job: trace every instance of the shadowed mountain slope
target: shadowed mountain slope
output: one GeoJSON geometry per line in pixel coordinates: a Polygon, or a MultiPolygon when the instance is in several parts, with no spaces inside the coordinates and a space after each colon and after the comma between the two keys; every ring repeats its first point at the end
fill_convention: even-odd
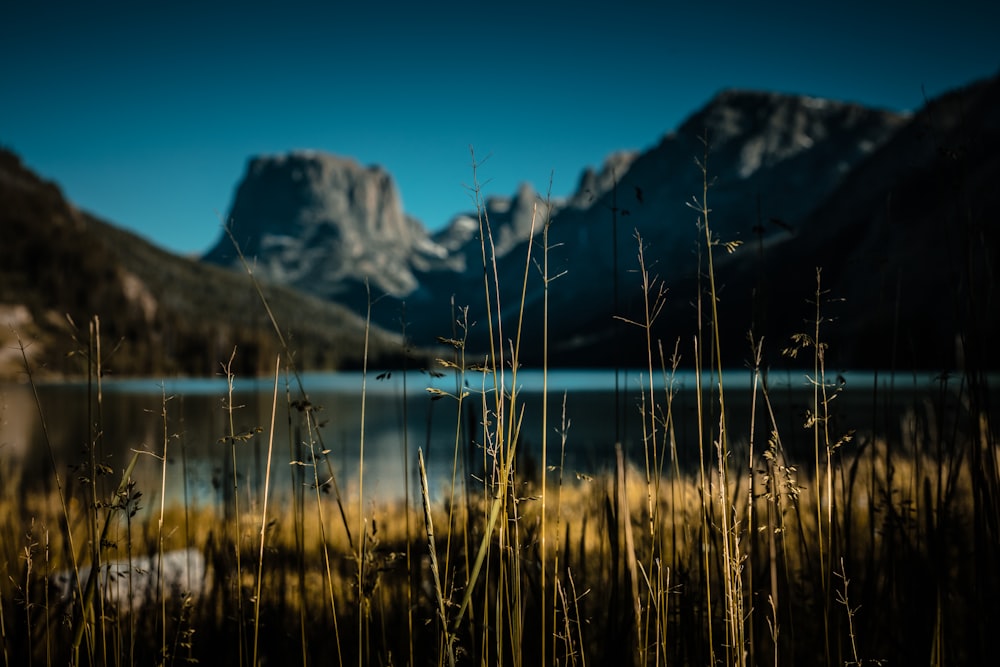
{"type": "MultiPolygon", "coordinates": [[[[0,319],[4,325],[0,377],[16,377],[24,372],[14,333],[20,336],[39,375],[73,375],[85,372],[87,366],[76,353],[86,351],[89,319],[99,315],[106,372],[122,375],[214,375],[237,347],[236,370],[244,375],[270,372],[280,348],[249,277],[165,252],[134,235],[80,211],[66,201],[56,184],[42,180],[23,166],[16,154],[0,149],[0,227],[4,232],[0,251],[0,319]]],[[[301,368],[328,369],[360,365],[363,347],[364,321],[341,306],[278,287],[266,289],[271,306],[301,368]]],[[[377,330],[372,333],[372,360],[387,360],[400,353],[399,338],[377,330]]]]}

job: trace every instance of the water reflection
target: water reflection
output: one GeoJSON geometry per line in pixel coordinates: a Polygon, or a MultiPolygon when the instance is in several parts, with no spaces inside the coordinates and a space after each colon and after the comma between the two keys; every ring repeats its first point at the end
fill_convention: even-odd
{"type": "MultiPolygon", "coordinates": [[[[106,487],[114,483],[134,451],[142,453],[134,476],[148,503],[159,495],[163,478],[162,455],[166,446],[165,492],[168,502],[214,503],[231,494],[234,483],[232,456],[236,447],[236,490],[249,501],[260,498],[264,483],[274,379],[235,379],[233,424],[237,433],[263,429],[245,442],[225,443],[229,428],[226,382],[223,378],[166,380],[134,379],[104,382],[99,411],[94,391],[83,384],[64,383],[39,386],[40,405],[60,476],[73,483],[92,443],[98,461],[114,470],[106,487]]],[[[364,445],[364,493],[367,501],[400,499],[407,489],[416,497],[416,449],[424,448],[432,494],[450,487],[457,452],[457,481],[479,484],[486,466],[482,425],[484,412],[493,421],[492,377],[470,376],[462,414],[451,396],[434,400],[427,387],[454,395],[459,391],[454,376],[436,378],[414,372],[366,378],[365,422],[362,426],[362,377],[359,373],[306,374],[303,382],[321,427],[313,445],[301,411],[289,405],[301,397],[293,381],[279,382],[277,419],[274,428],[271,488],[278,499],[303,485],[313,486],[312,452],[326,450],[342,495],[357,499],[362,440],[364,445]]],[[[548,464],[558,463],[564,395],[568,436],[565,453],[566,474],[597,475],[612,465],[615,434],[621,432],[627,455],[641,465],[643,458],[643,411],[649,404],[639,389],[648,387],[648,379],[635,370],[618,375],[620,415],[616,408],[614,371],[551,371],[549,374],[548,464]]],[[[872,374],[846,374],[830,387],[844,389],[831,404],[833,434],[854,430],[893,436],[904,413],[960,410],[959,382],[942,384],[930,375],[891,378],[872,374]]],[[[0,387],[0,473],[9,480],[22,473],[28,486],[52,479],[44,432],[30,387],[9,385],[0,387]]],[[[813,387],[804,374],[769,377],[770,395],[782,440],[793,456],[808,462],[813,438],[802,426],[813,399],[813,387]]],[[[666,414],[667,384],[675,390],[671,410],[680,466],[697,465],[699,428],[695,376],[683,372],[667,383],[659,376],[654,383],[659,447],[663,448],[662,422],[666,414]]],[[[541,372],[523,370],[516,379],[524,409],[520,443],[523,469],[540,469],[542,433],[541,372]]],[[[749,442],[754,379],[748,371],[725,374],[729,440],[738,453],[749,442]]],[[[766,445],[770,429],[759,393],[754,436],[757,448],[766,445]]],[[[707,433],[718,427],[717,402],[706,393],[703,426],[707,433]]],[[[326,466],[315,471],[321,483],[331,490],[326,466]]]]}

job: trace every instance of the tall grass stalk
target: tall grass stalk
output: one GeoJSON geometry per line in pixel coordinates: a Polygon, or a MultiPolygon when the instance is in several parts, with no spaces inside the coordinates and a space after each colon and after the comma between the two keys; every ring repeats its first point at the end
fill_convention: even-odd
{"type": "Polygon", "coordinates": [[[434,534],[433,521],[426,472],[422,450],[418,449],[418,461],[422,501],[428,550],[438,616],[440,622],[443,641],[443,649],[438,660],[439,665],[443,664],[446,659],[449,667],[454,667],[456,661],[455,656],[455,635],[449,628],[449,624],[445,602],[445,594],[442,586],[437,557],[437,549],[434,534]]]}
{"type": "Polygon", "coordinates": [[[814,332],[812,340],[814,367],[812,382],[813,388],[813,412],[807,420],[807,427],[812,428],[814,439],[815,465],[817,481],[816,491],[817,497],[816,507],[818,532],[817,539],[820,566],[819,570],[823,603],[824,635],[826,662],[829,666],[832,661],[829,631],[830,606],[829,595],[830,549],[832,545],[832,472],[830,462],[830,451],[828,437],[823,437],[827,432],[825,365],[824,361],[826,344],[820,341],[820,329],[822,321],[821,308],[823,292],[821,288],[821,270],[817,267],[816,276],[815,311],[814,332]],[[825,517],[823,510],[823,492],[827,500],[825,517]]]}
{"type": "Polygon", "coordinates": [[[646,381],[640,392],[642,407],[642,436],[645,473],[646,503],[649,549],[645,565],[642,569],[649,603],[642,605],[638,593],[634,563],[629,567],[636,607],[636,626],[640,660],[642,664],[648,663],[647,647],[653,646],[657,651],[660,645],[656,638],[664,634],[666,619],[655,613],[661,609],[662,592],[654,587],[652,581],[662,581],[659,527],[660,523],[659,508],[661,470],[661,455],[658,437],[660,426],[656,411],[654,379],[654,352],[653,327],[665,305],[666,287],[650,270],[645,257],[645,247],[641,235],[636,231],[635,236],[638,248],[637,258],[643,298],[643,321],[636,321],[616,315],[617,319],[640,328],[644,333],[647,358],[646,381]],[[643,620],[642,609],[646,609],[646,616],[643,620]]]}
{"type": "MultiPolygon", "coordinates": [[[[98,539],[99,511],[99,482],[104,470],[103,455],[103,371],[101,347],[100,320],[96,314],[89,322],[88,353],[87,357],[88,381],[88,392],[96,388],[96,399],[88,395],[88,424],[92,430],[87,448],[90,501],[91,510],[88,514],[90,531],[92,572],[100,571],[102,545],[98,539]]],[[[96,648],[101,651],[101,658],[105,665],[108,661],[106,618],[103,596],[98,595],[96,599],[97,610],[94,612],[98,644],[96,648]]]]}
{"type": "MultiPolygon", "coordinates": [[[[563,611],[565,632],[563,639],[566,648],[565,652],[568,656],[575,657],[575,652],[572,645],[573,637],[571,631],[571,609],[566,600],[564,587],[561,582],[560,556],[563,545],[560,541],[562,521],[562,503],[563,483],[565,468],[565,454],[570,424],[566,414],[567,396],[568,392],[564,392],[562,400],[561,420],[559,429],[560,441],[560,455],[559,459],[555,508],[555,526],[554,533],[556,537],[553,554],[553,579],[554,585],[552,609],[552,621],[553,635],[556,631],[558,611],[561,605],[563,611]]],[[[557,642],[553,639],[552,648],[551,664],[557,664],[557,642]]],[[[574,597],[574,607],[578,612],[578,606],[574,597]]],[[[567,578],[572,576],[567,569],[567,578]]],[[[578,622],[580,616],[574,615],[578,622]]],[[[566,544],[567,550],[570,545],[566,544]]]]}
{"type": "MultiPolygon", "coordinates": [[[[671,554],[668,569],[676,572],[680,570],[680,553],[681,537],[686,544],[690,539],[687,533],[687,527],[679,512],[681,484],[681,463],[678,456],[675,418],[674,413],[674,401],[676,394],[676,375],[680,362],[680,338],[675,341],[674,350],[670,358],[670,373],[667,372],[667,360],[663,352],[662,343],[658,341],[659,356],[661,364],[661,372],[664,390],[664,401],[665,409],[663,413],[664,437],[669,443],[670,476],[669,495],[671,538],[671,554]]],[[[659,616],[664,622],[664,633],[669,623],[669,615],[665,613],[659,616]]],[[[664,598],[668,600],[669,590],[665,590],[664,598]]],[[[665,608],[670,609],[668,603],[665,608]]]]}
{"type": "Polygon", "coordinates": [[[857,609],[851,607],[848,594],[849,581],[844,563],[842,558],[840,562],[841,569],[837,576],[842,580],[842,590],[837,592],[837,600],[844,608],[848,626],[848,636],[850,644],[850,661],[844,661],[845,667],[855,666],[859,667],[863,664],[859,657],[856,637],[854,625],[854,619],[857,609]]]}
{"type": "MultiPolygon", "coordinates": [[[[333,572],[331,563],[330,546],[323,509],[322,492],[326,481],[319,478],[319,465],[320,457],[326,458],[327,451],[317,451],[318,437],[318,430],[315,422],[311,415],[313,407],[310,403],[304,407],[306,413],[307,441],[310,453],[309,462],[313,475],[312,487],[314,496],[321,552],[323,557],[324,593],[329,605],[333,627],[337,657],[337,664],[343,665],[337,606],[335,593],[333,572]]],[[[350,540],[350,533],[348,532],[348,547],[353,553],[354,547],[350,540]]],[[[346,517],[342,514],[344,520],[346,526],[346,517]]]]}
{"type": "MultiPolygon", "coordinates": [[[[702,276],[702,245],[698,240],[698,286],[696,298],[697,318],[697,332],[693,340],[694,348],[693,355],[695,367],[697,425],[698,433],[699,483],[701,507],[700,526],[701,575],[705,593],[705,621],[708,637],[709,664],[715,665],[714,618],[710,553],[712,549],[712,532],[714,528],[714,520],[712,510],[712,497],[709,474],[706,468],[706,447],[703,369],[704,365],[703,322],[704,322],[702,276]]],[[[704,225],[704,215],[708,212],[707,201],[708,182],[706,160],[701,162],[695,161],[701,169],[703,178],[703,198],[699,208],[697,199],[688,205],[698,213],[698,226],[704,225]]],[[[703,137],[705,157],[709,151],[707,137],[703,137]]],[[[713,368],[710,363],[710,373],[713,368]]]]}
{"type": "MultiPolygon", "coordinates": [[[[33,627],[32,611],[33,607],[31,596],[31,583],[35,552],[38,545],[34,538],[34,524],[33,522],[26,535],[26,543],[23,549],[23,557],[25,562],[24,585],[24,603],[25,625],[29,628],[33,627]]],[[[29,667],[31,664],[31,660],[32,656],[29,653],[29,667]]]]}
{"type": "Polygon", "coordinates": [[[233,391],[235,375],[231,369],[236,356],[235,346],[229,360],[223,367],[227,385],[227,395],[225,406],[228,424],[228,434],[224,439],[231,447],[233,516],[232,521],[232,547],[235,559],[236,571],[233,586],[236,601],[237,645],[238,664],[243,666],[246,653],[245,622],[243,603],[243,583],[241,550],[242,552],[242,527],[239,497],[238,469],[236,449],[239,442],[245,441],[251,437],[251,432],[237,434],[235,426],[234,413],[238,406],[234,405],[233,391]]]}
{"type": "MultiPolygon", "coordinates": [[[[509,407],[497,413],[506,415],[506,422],[498,416],[498,428],[506,428],[505,442],[498,439],[499,451],[506,449],[506,460],[500,471],[500,482],[502,486],[499,497],[506,505],[504,512],[510,520],[503,524],[499,534],[502,553],[500,574],[502,591],[504,579],[508,581],[508,602],[505,609],[510,631],[510,654],[514,666],[520,665],[523,658],[523,637],[524,625],[522,591],[520,523],[519,505],[520,499],[514,472],[517,447],[521,437],[521,426],[525,406],[518,404],[520,390],[517,383],[524,318],[524,309],[532,257],[533,244],[528,242],[527,247],[517,321],[516,336],[511,346],[511,381],[509,394],[505,391],[502,372],[497,399],[500,403],[506,398],[509,402],[509,407]],[[509,566],[509,574],[504,574],[509,566]]],[[[498,327],[502,321],[502,312],[499,299],[500,287],[492,235],[487,226],[493,259],[492,263],[497,299],[498,327]]],[[[533,209],[528,238],[534,238],[537,210],[537,205],[533,209]]],[[[504,611],[504,606],[498,598],[498,610],[504,611]]]]}
{"type": "Polygon", "coordinates": [[[366,416],[368,359],[372,301],[369,283],[366,277],[365,283],[367,307],[364,331],[364,342],[362,364],[359,451],[358,474],[358,533],[359,537],[357,557],[358,624],[358,663],[360,667],[365,663],[365,638],[369,616],[369,602],[367,598],[365,572],[367,538],[366,519],[364,509],[364,481],[366,416]]]}
{"type": "MultiPolygon", "coordinates": [[[[166,656],[168,652],[166,619],[168,618],[166,610],[166,597],[164,589],[164,577],[163,558],[165,549],[163,532],[165,515],[167,470],[169,435],[166,404],[167,400],[165,388],[161,383],[161,407],[162,441],[163,449],[161,463],[160,514],[157,524],[157,598],[160,604],[161,648],[161,655],[166,656]]],[[[129,579],[129,586],[130,606],[132,602],[132,578],[130,574],[129,579]]],[[[134,615],[130,613],[130,621],[134,622],[134,615]]],[[[131,555],[131,543],[128,551],[131,555]]]]}
{"type": "MultiPolygon", "coordinates": [[[[484,439],[483,446],[502,453],[502,442],[495,441],[488,429],[489,419],[488,415],[492,412],[497,423],[496,436],[502,436],[504,420],[503,380],[502,321],[497,307],[496,320],[496,329],[494,329],[494,295],[499,304],[499,285],[495,273],[496,266],[492,234],[478,179],[478,163],[472,150],[472,161],[473,179],[472,192],[478,213],[480,246],[483,269],[487,331],[489,335],[489,353],[484,370],[492,369],[494,405],[491,411],[485,386],[487,373],[484,373],[482,398],[484,439]],[[494,268],[494,282],[491,288],[489,268],[494,268]]],[[[501,507],[502,493],[496,493],[488,511],[485,529],[471,570],[468,576],[462,600],[453,623],[456,630],[462,621],[472,597],[475,586],[492,541],[492,535],[501,507]]],[[[489,614],[488,607],[484,606],[484,627],[489,614]]],[[[484,489],[488,489],[487,479],[484,475],[484,489]]],[[[484,456],[488,456],[488,449],[484,449],[484,456]]]]}
{"type": "MultiPolygon", "coordinates": [[[[542,602],[540,617],[540,636],[541,666],[546,665],[548,657],[546,643],[548,636],[546,622],[550,612],[546,607],[548,598],[547,593],[548,531],[547,520],[548,437],[548,413],[549,329],[549,286],[551,281],[559,276],[549,277],[549,234],[552,216],[551,191],[551,175],[549,189],[546,199],[545,219],[542,228],[542,259],[541,274],[543,289],[542,375],[542,409],[541,458],[541,526],[539,538],[540,542],[540,598],[542,602]]],[[[553,591],[551,611],[554,632],[557,594],[553,591]]],[[[558,576],[557,570],[553,570],[553,577],[558,576]]]]}
{"type": "MultiPolygon", "coordinates": [[[[833,564],[837,542],[834,535],[837,512],[837,498],[834,492],[834,455],[843,445],[852,440],[854,431],[849,431],[835,441],[830,432],[831,404],[843,387],[838,385],[834,393],[830,394],[831,386],[826,377],[826,359],[827,343],[821,339],[821,326],[828,321],[822,309],[823,304],[828,302],[827,292],[822,289],[822,269],[816,268],[816,283],[813,303],[814,309],[813,330],[812,335],[801,333],[792,336],[793,345],[783,351],[786,355],[794,358],[800,350],[808,348],[813,351],[813,375],[809,380],[812,386],[813,400],[812,406],[806,417],[805,427],[812,431],[814,450],[814,463],[817,479],[815,491],[819,572],[825,633],[824,644],[827,664],[832,664],[833,660],[830,632],[832,594],[830,578],[835,575],[833,564]]],[[[919,469],[916,476],[921,477],[919,469]]]]}
{"type": "MultiPolygon", "coordinates": [[[[702,191],[700,199],[696,198],[688,205],[698,213],[700,226],[704,233],[705,251],[707,262],[708,294],[712,327],[712,349],[714,366],[710,368],[715,374],[719,412],[718,433],[715,443],[718,469],[718,483],[717,496],[719,503],[718,519],[722,550],[722,570],[725,596],[727,665],[743,666],[745,662],[742,568],[743,560],[739,547],[740,533],[739,523],[735,516],[735,508],[730,506],[729,459],[729,435],[723,377],[721,338],[718,311],[718,290],[716,285],[713,248],[720,243],[712,234],[710,224],[711,209],[708,204],[708,191],[710,186],[708,165],[709,141],[706,133],[702,138],[704,148],[703,157],[695,160],[702,174],[702,191]]],[[[731,253],[740,242],[725,242],[724,247],[731,253]]]]}
{"type": "MultiPolygon", "coordinates": [[[[68,546],[68,552],[77,598],[80,602],[79,614],[77,622],[82,630],[87,630],[85,598],[80,581],[80,571],[65,490],[60,476],[46,417],[34,378],[32,368],[27,356],[26,347],[20,335],[15,332],[19,350],[36,409],[45,445],[45,450],[59,504],[61,528],[68,546]]],[[[77,653],[75,649],[80,644],[76,641],[73,653],[77,653]]],[[[78,653],[74,660],[78,662],[78,653]]]]}
{"type": "Polygon", "coordinates": [[[411,549],[411,514],[409,440],[409,417],[408,410],[409,396],[407,391],[408,357],[406,346],[408,346],[406,332],[406,305],[403,301],[401,309],[401,332],[404,348],[402,376],[402,423],[404,503],[405,540],[406,599],[408,663],[409,667],[415,666],[414,625],[413,620],[414,604],[413,588],[414,578],[414,573],[411,549]]]}
{"type": "MultiPolygon", "coordinates": [[[[756,342],[751,331],[749,335],[752,357],[752,371],[751,404],[748,443],[747,470],[746,521],[748,541],[747,548],[747,588],[753,596],[755,591],[754,582],[754,559],[758,536],[758,521],[755,510],[756,500],[755,468],[756,464],[755,451],[758,405],[763,347],[763,340],[756,342]]],[[[748,656],[750,665],[756,665],[756,636],[755,623],[756,615],[753,608],[747,616],[747,633],[749,637],[748,656]]]]}
{"type": "Polygon", "coordinates": [[[711,582],[711,565],[710,554],[712,550],[712,533],[714,526],[709,474],[706,468],[706,455],[704,405],[703,359],[704,347],[701,342],[703,338],[703,291],[701,287],[701,247],[699,242],[698,265],[698,288],[696,297],[697,319],[697,332],[693,340],[693,351],[697,423],[697,438],[699,469],[699,479],[698,484],[700,505],[699,526],[700,577],[704,587],[704,620],[707,636],[708,664],[716,665],[714,632],[713,596],[711,582]]]}
{"type": "MultiPolygon", "coordinates": [[[[455,379],[455,390],[453,397],[456,402],[456,413],[451,472],[447,504],[448,512],[444,575],[444,590],[448,591],[452,589],[450,575],[451,571],[452,539],[456,526],[457,514],[456,490],[458,485],[458,465],[461,454],[463,423],[465,412],[465,399],[470,395],[466,388],[466,347],[469,323],[467,306],[462,308],[460,318],[455,311],[453,296],[452,298],[452,337],[438,340],[453,347],[453,360],[447,360],[440,357],[437,361],[442,367],[453,370],[455,379]],[[455,328],[460,328],[462,332],[460,336],[455,328]]],[[[437,390],[428,389],[433,401],[445,395],[437,390]]],[[[468,571],[468,542],[466,541],[462,550],[466,559],[465,567],[468,571]]],[[[471,512],[471,506],[467,501],[464,510],[468,516],[471,512]]],[[[468,531],[463,531],[463,535],[468,538],[468,531]]]]}
{"type": "Polygon", "coordinates": [[[253,657],[251,665],[258,665],[258,643],[260,631],[260,609],[262,581],[264,577],[263,563],[266,538],[268,501],[269,497],[271,465],[276,417],[278,386],[280,374],[280,355],[277,355],[275,365],[274,387],[268,439],[268,447],[261,515],[261,525],[259,537],[259,552],[258,556],[256,590],[254,597],[254,622],[253,657]]]}

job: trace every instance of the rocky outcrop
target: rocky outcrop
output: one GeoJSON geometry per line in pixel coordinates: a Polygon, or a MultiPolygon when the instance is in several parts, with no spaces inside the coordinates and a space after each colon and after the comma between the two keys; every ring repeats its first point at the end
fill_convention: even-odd
{"type": "MultiPolygon", "coordinates": [[[[253,259],[258,277],[269,282],[288,285],[327,299],[338,300],[356,291],[357,285],[367,279],[375,292],[403,297],[417,288],[414,267],[430,270],[438,268],[445,253],[432,242],[422,224],[405,215],[393,178],[379,166],[363,167],[352,160],[318,152],[302,151],[284,155],[253,157],[238,188],[228,218],[229,227],[243,254],[253,259]]],[[[232,241],[224,234],[203,260],[234,268],[240,265],[232,241]]]]}

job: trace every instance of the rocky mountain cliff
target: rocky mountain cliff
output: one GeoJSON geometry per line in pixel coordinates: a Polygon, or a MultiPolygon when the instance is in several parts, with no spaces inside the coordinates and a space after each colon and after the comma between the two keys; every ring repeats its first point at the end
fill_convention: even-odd
{"type": "MultiPolygon", "coordinates": [[[[375,292],[404,297],[416,288],[415,267],[431,270],[445,267],[440,260],[446,253],[432,242],[423,225],[405,215],[392,177],[380,167],[363,167],[352,160],[309,150],[282,155],[252,158],[238,189],[227,222],[244,255],[254,258],[258,275],[269,282],[296,287],[324,299],[348,301],[367,277],[375,292]]],[[[240,263],[231,240],[225,234],[203,258],[208,262],[238,269],[240,263]]]]}
{"type": "MultiPolygon", "coordinates": [[[[0,380],[22,376],[24,368],[15,334],[21,337],[37,376],[63,376],[87,373],[79,345],[87,345],[89,320],[98,315],[105,346],[105,373],[121,375],[212,375],[237,347],[234,370],[244,375],[273,372],[274,355],[282,350],[248,276],[166,253],[136,236],[78,210],[64,198],[58,187],[28,170],[14,153],[0,149],[0,227],[3,231],[0,264],[0,380]]],[[[312,370],[360,366],[365,322],[343,307],[274,285],[266,291],[276,318],[297,355],[297,363],[312,370]]],[[[377,330],[372,333],[372,362],[398,358],[402,353],[400,338],[377,330]]]]}

